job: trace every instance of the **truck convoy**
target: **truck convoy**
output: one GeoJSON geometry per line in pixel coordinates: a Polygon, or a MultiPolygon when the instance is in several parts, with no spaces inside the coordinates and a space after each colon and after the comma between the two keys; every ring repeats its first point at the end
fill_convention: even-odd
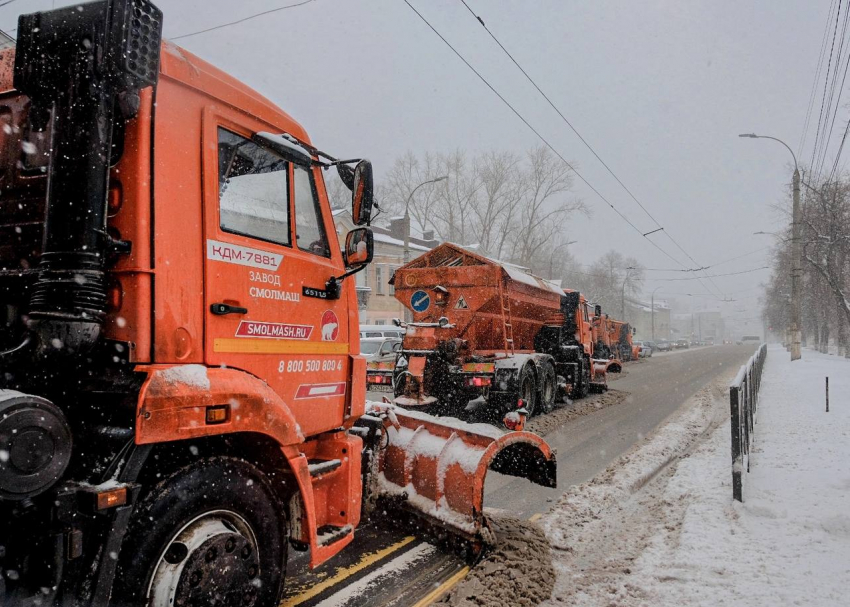
{"type": "MultiPolygon", "coordinates": [[[[359,354],[358,311],[353,281],[345,279],[371,261],[372,172],[368,160],[338,160],[314,147],[303,128],[274,104],[225,73],[161,38],[162,13],[148,0],[103,0],[19,17],[17,46],[0,56],[0,550],[0,605],[131,605],[277,605],[283,589],[288,549],[309,550],[311,566],[319,566],[350,544],[361,517],[381,498],[478,545],[488,533],[482,500],[488,467],[554,487],[556,459],[544,441],[531,433],[487,430],[386,406],[365,406],[365,359],[359,354]],[[352,190],[352,212],[356,225],[339,248],[322,173],[332,167],[352,190]]],[[[565,317],[541,331],[540,343],[561,366],[572,356],[575,381],[584,381],[581,348],[568,351],[560,332],[572,329],[572,308],[553,290],[550,311],[565,317]]]]}
{"type": "Polygon", "coordinates": [[[491,259],[446,242],[398,269],[393,278],[396,298],[411,310],[413,321],[407,324],[401,352],[393,371],[395,402],[406,407],[428,407],[442,413],[461,414],[465,408],[485,404],[490,411],[505,414],[520,408],[529,415],[551,410],[557,399],[568,394],[581,398],[592,389],[604,390],[606,386],[604,364],[594,361],[592,308],[581,294],[532,275],[520,267],[491,259]]]}

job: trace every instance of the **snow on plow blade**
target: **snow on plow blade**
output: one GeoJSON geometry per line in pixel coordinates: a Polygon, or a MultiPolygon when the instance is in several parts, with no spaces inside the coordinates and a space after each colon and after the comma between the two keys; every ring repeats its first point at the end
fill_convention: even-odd
{"type": "Polygon", "coordinates": [[[416,411],[409,411],[395,407],[388,410],[387,443],[381,454],[379,465],[378,488],[379,496],[403,500],[405,508],[468,539],[480,541],[487,537],[487,528],[483,510],[485,476],[488,468],[507,475],[523,477],[546,487],[556,487],[556,466],[555,455],[547,443],[537,435],[527,432],[504,432],[486,424],[470,424],[451,418],[438,418],[416,411]]]}

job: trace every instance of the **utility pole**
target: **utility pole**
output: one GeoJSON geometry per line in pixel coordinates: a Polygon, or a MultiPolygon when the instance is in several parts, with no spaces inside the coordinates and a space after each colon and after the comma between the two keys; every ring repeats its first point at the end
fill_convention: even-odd
{"type": "Polygon", "coordinates": [[[740,134],[738,137],[771,139],[778,142],[785,146],[791,154],[795,165],[792,182],[793,192],[792,225],[791,310],[791,316],[789,325],[786,330],[786,342],[790,348],[791,357],[792,361],[801,359],[801,291],[800,286],[802,267],[801,269],[800,216],[800,175],[796,157],[792,149],[783,141],[777,138],[769,136],[762,136],[752,133],[748,134],[740,134]]]}
{"type": "Polygon", "coordinates": [[[791,361],[799,360],[801,356],[801,290],[800,286],[802,269],[801,264],[801,250],[800,233],[801,229],[800,186],[800,177],[799,170],[795,167],[793,178],[792,241],[791,306],[792,317],[791,322],[792,341],[791,354],[791,361]]]}
{"type": "Polygon", "coordinates": [[[625,305],[625,287],[628,280],[630,276],[631,269],[627,269],[626,275],[623,282],[622,289],[621,312],[621,318],[623,322],[626,322],[625,305]]]}

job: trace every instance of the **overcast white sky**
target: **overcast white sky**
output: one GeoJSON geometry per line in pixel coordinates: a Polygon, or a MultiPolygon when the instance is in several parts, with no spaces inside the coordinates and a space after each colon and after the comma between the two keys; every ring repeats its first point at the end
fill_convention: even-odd
{"type": "MultiPolygon", "coordinates": [[[[737,133],[753,131],[782,138],[797,152],[830,2],[826,0],[643,0],[542,0],[521,2],[466,0],[668,232],[703,266],[718,262],[770,245],[770,236],[752,236],[753,231],[777,229],[783,222],[771,209],[790,180],[790,154],[776,142],[739,139],[737,133]]],[[[507,149],[521,151],[540,142],[400,0],[316,0],[308,4],[177,42],[231,73],[281,105],[306,127],[316,145],[342,156],[366,156],[373,160],[379,177],[402,152],[507,149]]],[[[458,0],[411,0],[415,7],[609,199],[645,233],[656,227],[534,90],[458,0]]],[[[584,185],[577,182],[576,191],[593,210],[592,218],[573,221],[567,238],[578,241],[570,250],[585,264],[612,246],[633,255],[649,268],[678,268],[619,218],[584,185]]],[[[174,37],[298,1],[285,0],[157,0],[165,15],[165,37],[174,37]]],[[[739,300],[724,307],[757,315],[758,284],[768,276],[767,271],[713,279],[722,291],[739,300]]],[[[0,9],[0,28],[12,29],[19,13],[51,8],[53,0],[18,0],[0,9]]],[[[648,282],[647,289],[665,293],[707,293],[697,282],[648,282]]],[[[717,267],[713,272],[724,273],[766,265],[768,250],[717,267]]],[[[651,237],[674,257],[692,265],[663,233],[651,237]]],[[[843,107],[834,128],[843,131],[849,111],[843,107]]],[[[695,297],[697,309],[712,301],[695,297]]],[[[802,157],[811,155],[811,135],[802,157]]],[[[648,272],[648,278],[678,275],[648,272]]]]}

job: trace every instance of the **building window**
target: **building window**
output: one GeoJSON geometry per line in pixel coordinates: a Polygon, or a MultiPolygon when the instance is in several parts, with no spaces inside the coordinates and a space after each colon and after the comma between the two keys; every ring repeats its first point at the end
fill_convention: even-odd
{"type": "Polygon", "coordinates": [[[375,277],[376,285],[375,289],[377,295],[385,295],[384,272],[384,265],[375,265],[375,277]]]}
{"type": "Polygon", "coordinates": [[[375,324],[378,326],[382,326],[386,325],[386,321],[382,319],[379,319],[375,321],[375,324]]]}

